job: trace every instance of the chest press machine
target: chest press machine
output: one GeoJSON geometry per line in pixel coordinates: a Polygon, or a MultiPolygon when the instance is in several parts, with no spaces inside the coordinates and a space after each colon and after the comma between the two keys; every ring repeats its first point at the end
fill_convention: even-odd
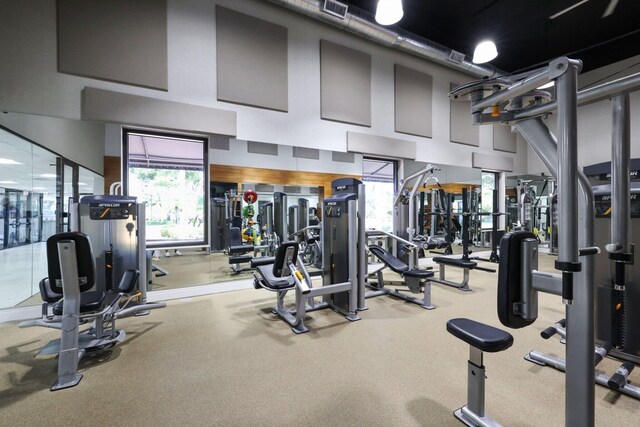
{"type": "MultiPolygon", "coordinates": [[[[525,231],[511,233],[502,238],[498,290],[498,312],[500,320],[506,327],[519,328],[533,323],[537,317],[537,291],[561,295],[566,308],[565,426],[593,427],[595,423],[594,284],[594,256],[600,252],[594,245],[594,195],[589,182],[577,165],[577,107],[579,103],[613,99],[613,181],[616,222],[621,225],[629,221],[628,187],[623,184],[629,177],[629,93],[640,86],[639,74],[577,92],[577,75],[581,67],[581,62],[562,57],[555,60],[546,67],[524,75],[474,82],[454,89],[450,94],[451,99],[470,99],[473,124],[505,122],[514,125],[558,181],[558,259],[554,265],[561,275],[537,271],[537,240],[532,233],[525,231]],[[557,111],[558,141],[539,117],[557,111]],[[536,89],[552,79],[556,84],[555,100],[547,93],[536,89]]],[[[465,319],[451,319],[446,327],[450,332],[470,345],[468,403],[454,414],[464,423],[471,426],[495,426],[500,424],[484,413],[484,380],[483,351],[503,351],[510,346],[510,334],[490,326],[465,319]]],[[[626,264],[629,252],[628,229],[621,227],[606,247],[611,259],[626,264]]],[[[613,288],[625,288],[624,269],[618,266],[613,288]]]]}

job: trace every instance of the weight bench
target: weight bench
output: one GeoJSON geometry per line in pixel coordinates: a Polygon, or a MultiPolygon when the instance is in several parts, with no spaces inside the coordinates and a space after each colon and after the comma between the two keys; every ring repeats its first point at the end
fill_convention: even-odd
{"type": "Polygon", "coordinates": [[[401,275],[410,291],[415,294],[419,293],[423,290],[423,297],[422,299],[407,295],[402,293],[396,289],[392,291],[384,288],[384,284],[381,269],[376,272],[378,284],[376,291],[385,291],[385,294],[395,297],[417,304],[426,309],[432,309],[437,308],[431,302],[431,286],[430,279],[434,276],[434,272],[417,269],[409,269],[409,266],[378,245],[370,245],[368,248],[371,253],[384,263],[386,267],[401,275]]]}
{"type": "Polygon", "coordinates": [[[438,257],[433,257],[432,260],[439,265],[439,279],[431,279],[435,282],[450,286],[466,291],[472,291],[468,284],[469,280],[469,271],[474,269],[493,273],[497,270],[479,267],[477,263],[468,259],[462,258],[438,257]],[[450,266],[463,269],[463,281],[460,283],[453,282],[445,279],[445,266],[450,266]]]}
{"type": "Polygon", "coordinates": [[[448,332],[470,345],[470,353],[468,363],[468,379],[467,404],[454,412],[455,417],[468,426],[501,426],[495,420],[485,414],[485,368],[483,364],[483,352],[499,352],[507,349],[513,345],[513,336],[507,332],[497,328],[465,318],[456,318],[448,321],[446,327],[448,332]]]}
{"type": "Polygon", "coordinates": [[[246,270],[240,266],[240,264],[249,263],[253,257],[252,255],[244,255],[255,250],[255,247],[252,245],[235,245],[233,246],[229,246],[228,251],[229,258],[228,261],[231,266],[234,273],[239,273],[246,270]]]}

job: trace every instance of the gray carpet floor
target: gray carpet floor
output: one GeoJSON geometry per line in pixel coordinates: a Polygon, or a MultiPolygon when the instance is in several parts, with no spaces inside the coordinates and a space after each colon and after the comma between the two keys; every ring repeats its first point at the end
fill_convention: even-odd
{"type": "MultiPolygon", "coordinates": [[[[446,320],[456,317],[468,317],[497,326],[496,305],[496,274],[471,272],[472,293],[434,284],[432,294],[437,310],[427,311],[415,305],[387,297],[367,300],[368,310],[361,313],[362,320],[351,323],[332,311],[325,310],[308,314],[309,333],[295,336],[287,325],[269,312],[276,296],[264,290],[247,290],[168,302],[168,306],[145,317],[124,319],[118,324],[128,332],[126,342],[102,354],[86,358],[80,363],[84,377],[77,387],[53,393],[48,391],[56,376],[56,361],[54,357],[34,358],[34,353],[49,340],[58,337],[55,330],[40,328],[19,329],[15,323],[0,324],[0,426],[62,426],[77,425],[174,426],[178,425],[265,426],[335,425],[346,426],[460,426],[451,413],[465,403],[468,346],[446,332],[446,320]]],[[[512,331],[516,343],[508,351],[484,356],[487,369],[487,413],[507,426],[560,426],[564,424],[564,374],[547,367],[540,367],[523,360],[523,355],[533,349],[562,355],[565,347],[556,340],[541,340],[539,332],[565,315],[558,297],[541,295],[539,320],[529,328],[512,331]]],[[[596,391],[596,419],[599,426],[638,426],[640,402],[597,386],[596,391]]],[[[549,269],[554,258],[542,255],[541,267],[549,269]]],[[[616,365],[608,359],[598,368],[611,371],[616,365]]],[[[446,273],[454,279],[462,276],[449,268],[446,273]]],[[[633,372],[632,381],[640,383],[640,374],[633,372]]]]}

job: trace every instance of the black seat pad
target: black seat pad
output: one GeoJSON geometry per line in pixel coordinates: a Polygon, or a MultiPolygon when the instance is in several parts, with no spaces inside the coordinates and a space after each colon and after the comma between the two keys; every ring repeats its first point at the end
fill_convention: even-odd
{"type": "Polygon", "coordinates": [[[434,272],[432,271],[423,270],[415,268],[414,269],[405,271],[402,275],[409,277],[416,277],[422,279],[424,279],[429,278],[434,276],[434,272]]]}
{"type": "Polygon", "coordinates": [[[433,257],[433,261],[437,263],[447,265],[463,268],[473,269],[478,266],[476,262],[459,258],[437,257],[433,257]]]}
{"type": "Polygon", "coordinates": [[[252,258],[250,262],[250,267],[253,268],[263,265],[267,265],[272,264],[275,262],[275,257],[259,257],[255,258],[252,258]]]}
{"type": "Polygon", "coordinates": [[[229,249],[228,253],[231,255],[244,254],[250,252],[254,250],[254,246],[252,245],[239,245],[235,246],[230,246],[229,249]]]}
{"type": "Polygon", "coordinates": [[[456,318],[447,321],[447,331],[458,338],[474,347],[486,352],[499,352],[508,349],[513,343],[513,336],[507,332],[497,328],[465,318],[456,318]]]}
{"type": "Polygon", "coordinates": [[[404,263],[399,259],[391,254],[383,248],[377,245],[371,245],[367,248],[369,248],[370,252],[378,258],[393,271],[402,275],[402,274],[406,273],[409,269],[408,265],[404,263]]]}
{"type": "Polygon", "coordinates": [[[268,287],[275,290],[283,290],[295,287],[294,279],[289,275],[285,277],[276,277],[273,273],[273,264],[265,264],[257,267],[257,270],[264,280],[264,284],[268,287]]]}
{"type": "Polygon", "coordinates": [[[246,263],[251,261],[253,257],[249,255],[245,255],[241,256],[233,256],[229,257],[228,261],[230,265],[231,264],[246,263]]]}
{"type": "MultiPolygon", "coordinates": [[[[81,293],[80,313],[86,313],[100,310],[105,299],[106,295],[103,291],[89,291],[81,293]]],[[[63,315],[63,302],[62,300],[52,306],[52,311],[54,315],[63,315]]]]}

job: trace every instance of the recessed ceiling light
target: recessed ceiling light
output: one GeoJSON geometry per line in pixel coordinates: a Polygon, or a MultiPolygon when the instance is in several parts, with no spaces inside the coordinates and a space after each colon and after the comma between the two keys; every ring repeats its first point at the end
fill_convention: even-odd
{"type": "Polygon", "coordinates": [[[44,187],[34,187],[31,189],[36,190],[45,190],[48,188],[44,187]]]}
{"type": "Polygon", "coordinates": [[[47,173],[43,174],[40,174],[41,177],[48,178],[56,178],[57,176],[56,174],[52,174],[47,173]]]}
{"type": "Polygon", "coordinates": [[[0,164],[9,164],[13,165],[22,164],[21,162],[18,162],[14,160],[0,157],[0,164]]]}
{"type": "Polygon", "coordinates": [[[87,185],[87,184],[82,182],[78,182],[78,185],[87,185]]]}
{"type": "Polygon", "coordinates": [[[18,183],[14,181],[10,181],[6,180],[7,181],[0,181],[0,184],[16,184],[18,183]]]}

